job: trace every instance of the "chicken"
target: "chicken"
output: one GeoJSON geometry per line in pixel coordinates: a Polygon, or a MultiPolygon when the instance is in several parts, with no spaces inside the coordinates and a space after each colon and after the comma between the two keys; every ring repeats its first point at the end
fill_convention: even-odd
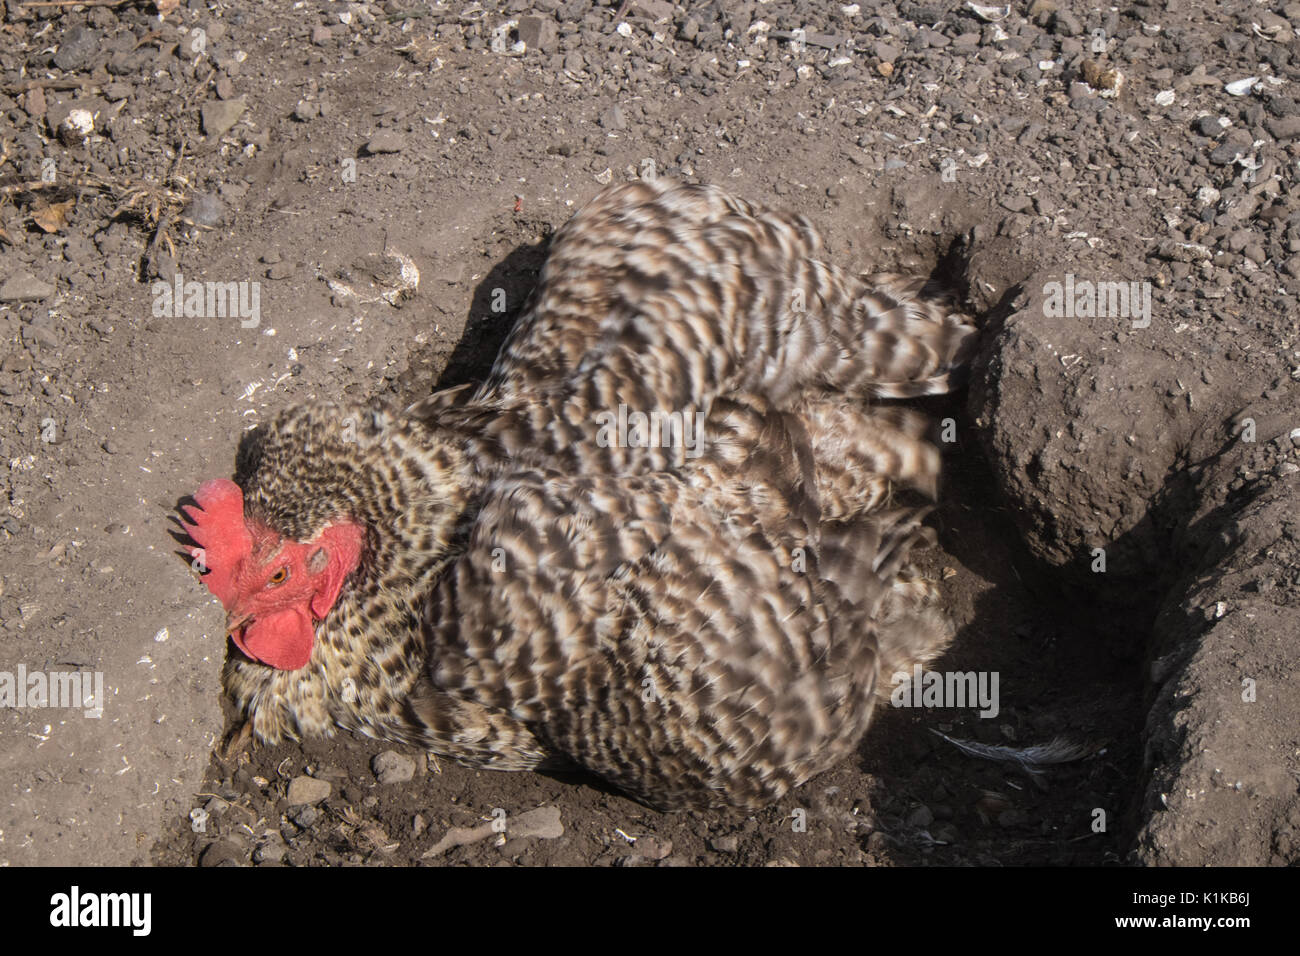
{"type": "Polygon", "coordinates": [[[233,480],[215,479],[200,487],[184,519],[209,589],[225,606],[232,643],[223,686],[259,741],[272,742],[346,730],[426,748],[471,766],[508,771],[582,767],[655,808],[763,807],[856,748],[893,674],[936,657],[952,634],[934,587],[912,565],[913,550],[933,540],[922,520],[937,488],[940,461],[923,414],[887,400],[942,393],[954,386],[975,338],[971,323],[941,300],[922,296],[922,280],[848,274],[820,260],[820,237],[803,217],[765,211],[713,187],[643,182],[607,188],[558,232],[536,289],[482,386],[439,392],[404,411],[320,402],[285,409],[244,440],[233,480]]]}

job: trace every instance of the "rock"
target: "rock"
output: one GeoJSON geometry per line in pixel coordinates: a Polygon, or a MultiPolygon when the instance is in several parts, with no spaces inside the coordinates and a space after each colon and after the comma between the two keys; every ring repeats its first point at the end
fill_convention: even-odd
{"type": "Polygon", "coordinates": [[[273,280],[283,280],[291,277],[297,272],[297,264],[292,262],[284,261],[279,261],[270,265],[266,272],[267,278],[273,280]]]}
{"type": "Polygon", "coordinates": [[[507,818],[507,833],[512,839],[532,837],[546,839],[556,839],[563,835],[564,831],[558,807],[550,806],[535,809],[507,818]]]}
{"type": "Polygon", "coordinates": [[[0,303],[28,302],[45,300],[55,293],[55,286],[40,280],[26,272],[20,272],[13,275],[0,286],[0,303]]]}
{"type": "Polygon", "coordinates": [[[218,138],[224,135],[236,124],[246,109],[246,100],[243,96],[234,99],[207,101],[200,110],[203,130],[207,136],[218,138]]]}
{"type": "Polygon", "coordinates": [[[381,130],[374,134],[366,144],[364,149],[367,154],[373,155],[400,152],[405,146],[405,138],[395,130],[381,130]]]}
{"type": "Polygon", "coordinates": [[[626,130],[627,124],[624,114],[619,105],[615,104],[599,116],[598,123],[601,127],[610,130],[619,131],[626,130]]]}
{"type": "Polygon", "coordinates": [[[331,26],[322,25],[318,25],[313,28],[311,36],[312,45],[323,46],[332,42],[334,38],[333,32],[331,26]]]}
{"type": "Polygon", "coordinates": [[[548,54],[555,52],[558,44],[558,33],[555,21],[551,18],[535,16],[525,16],[520,18],[517,29],[519,40],[526,44],[527,51],[535,50],[548,54]]]}
{"type": "Polygon", "coordinates": [[[1211,151],[1208,157],[1211,163],[1222,166],[1231,165],[1243,154],[1243,147],[1230,142],[1222,144],[1211,151]]]}
{"type": "Polygon", "coordinates": [[[672,841],[651,836],[643,836],[637,840],[635,845],[636,855],[652,861],[659,861],[664,859],[672,853],[673,845],[672,841]]]}
{"type": "Polygon", "coordinates": [[[1082,25],[1076,16],[1066,11],[1057,10],[1052,18],[1052,32],[1057,35],[1064,36],[1079,36],[1083,31],[1082,25]]]}
{"type": "Polygon", "coordinates": [[[25,111],[30,118],[38,120],[45,115],[47,108],[47,101],[43,90],[39,87],[34,87],[26,93],[25,104],[25,111]]]}
{"type": "Polygon", "coordinates": [[[303,829],[309,829],[317,822],[320,816],[320,812],[313,806],[307,805],[298,809],[290,818],[295,825],[303,829]]]}
{"type": "Polygon", "coordinates": [[[222,221],[226,212],[226,204],[215,195],[208,193],[201,193],[194,196],[184,209],[182,215],[198,225],[206,227],[215,227],[222,221]]]}
{"type": "Polygon", "coordinates": [[[386,751],[372,758],[371,766],[380,783],[384,784],[401,783],[409,781],[413,778],[415,771],[415,761],[408,757],[395,751],[386,751]]]}
{"type": "Polygon", "coordinates": [[[318,104],[304,100],[300,100],[297,104],[292,115],[294,120],[301,122],[308,122],[315,118],[319,115],[320,111],[318,104]]]}
{"type": "Polygon", "coordinates": [[[254,853],[254,860],[259,863],[277,863],[283,860],[286,853],[286,848],[282,840],[278,839],[257,848],[254,853]]]}
{"type": "Polygon", "coordinates": [[[739,845],[738,837],[734,835],[715,837],[708,842],[711,849],[718,852],[735,853],[738,851],[739,845]]]}
{"type": "Polygon", "coordinates": [[[320,802],[329,796],[332,788],[329,782],[302,775],[292,779],[287,792],[287,799],[290,806],[315,804],[320,802]]]}
{"type": "Polygon", "coordinates": [[[101,40],[97,31],[81,26],[77,26],[65,31],[60,39],[59,48],[53,59],[55,66],[67,72],[75,72],[88,66],[101,48],[101,40]]]}
{"type": "Polygon", "coordinates": [[[880,62],[885,63],[893,64],[901,54],[901,50],[896,46],[887,42],[881,41],[877,41],[872,44],[871,52],[880,62]]]}
{"type": "Polygon", "coordinates": [[[59,339],[54,329],[49,325],[48,321],[44,322],[33,321],[22,328],[22,340],[30,346],[35,345],[42,348],[55,349],[59,346],[59,339]]]}
{"type": "Polygon", "coordinates": [[[1300,115],[1293,115],[1280,118],[1268,120],[1265,125],[1269,133],[1277,140],[1286,140],[1300,137],[1300,115]]]}
{"type": "Polygon", "coordinates": [[[243,861],[243,850],[232,841],[224,840],[219,840],[206,848],[200,857],[199,862],[200,867],[214,867],[226,865],[237,865],[243,861]]]}
{"type": "Polygon", "coordinates": [[[1200,135],[1212,138],[1216,138],[1222,133],[1224,128],[1219,121],[1219,117],[1211,114],[1197,118],[1193,125],[1196,130],[1200,135]]]}

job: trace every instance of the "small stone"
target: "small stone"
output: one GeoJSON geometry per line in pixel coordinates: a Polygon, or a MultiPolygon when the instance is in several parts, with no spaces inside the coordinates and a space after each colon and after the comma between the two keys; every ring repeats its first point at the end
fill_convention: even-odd
{"type": "Polygon", "coordinates": [[[324,25],[317,25],[312,29],[311,40],[312,44],[318,46],[323,46],[332,42],[334,38],[333,30],[330,26],[324,25]]]}
{"type": "Polygon", "coordinates": [[[295,825],[303,829],[308,829],[316,823],[320,816],[320,812],[313,806],[307,805],[298,809],[290,818],[295,825]]]}
{"type": "Polygon", "coordinates": [[[101,447],[106,454],[112,455],[116,454],[118,450],[116,444],[111,439],[107,439],[101,443],[101,447]]]}
{"type": "Polygon", "coordinates": [[[415,761],[408,757],[395,751],[386,751],[372,758],[371,766],[380,783],[384,784],[401,783],[409,781],[413,778],[415,771],[415,761]]]}
{"type": "Polygon", "coordinates": [[[598,120],[599,125],[607,130],[621,131],[626,129],[627,125],[625,117],[619,105],[617,103],[601,114],[598,120]]]}
{"type": "Polygon", "coordinates": [[[101,48],[101,39],[96,31],[81,25],[64,31],[60,39],[58,50],[53,59],[54,65],[66,72],[75,72],[89,65],[101,48]]]}
{"type": "Polygon", "coordinates": [[[49,297],[55,293],[55,287],[51,284],[44,282],[25,272],[20,272],[14,274],[0,286],[0,302],[6,303],[40,301],[49,297]]]}
{"type": "Polygon", "coordinates": [[[709,841],[709,845],[711,849],[717,852],[732,853],[737,853],[739,846],[739,841],[737,836],[733,834],[714,838],[709,841]]]}
{"type": "Polygon", "coordinates": [[[650,836],[643,836],[636,841],[635,848],[637,855],[653,861],[659,861],[664,859],[672,853],[673,845],[672,841],[650,836]]]}
{"type": "Polygon", "coordinates": [[[259,863],[277,863],[282,861],[286,853],[286,848],[283,842],[278,839],[257,848],[254,853],[254,860],[259,863]]]}
{"type": "Polygon", "coordinates": [[[1052,19],[1052,32],[1057,35],[1066,36],[1079,36],[1083,31],[1082,24],[1076,16],[1066,11],[1057,10],[1052,19]]]}
{"type": "Polygon", "coordinates": [[[564,832],[559,808],[554,806],[549,807],[541,807],[507,818],[507,833],[513,839],[522,838],[558,839],[564,832]]]}
{"type": "Polygon", "coordinates": [[[210,101],[206,102],[201,109],[201,117],[204,134],[214,138],[219,138],[229,131],[238,121],[246,109],[246,101],[243,96],[235,99],[210,101]]]}
{"type": "Polygon", "coordinates": [[[224,100],[231,100],[235,95],[233,82],[228,75],[223,74],[218,75],[215,84],[215,91],[219,99],[224,100]]]}
{"type": "Polygon", "coordinates": [[[273,280],[283,280],[291,277],[297,272],[297,264],[292,262],[284,261],[280,261],[271,265],[266,271],[267,278],[273,280]]]}
{"type": "Polygon", "coordinates": [[[1198,118],[1193,125],[1197,132],[1201,135],[1212,138],[1217,138],[1222,132],[1224,128],[1220,122],[1218,116],[1212,115],[1206,115],[1198,118]]]}
{"type": "Polygon", "coordinates": [[[89,110],[82,108],[75,108],[70,110],[59,126],[58,134],[61,142],[68,146],[74,146],[84,142],[94,131],[95,126],[93,113],[89,110]]]}
{"type": "Polygon", "coordinates": [[[524,16],[519,19],[517,30],[519,40],[525,44],[528,51],[534,50],[548,54],[555,52],[558,41],[558,33],[555,21],[551,18],[536,16],[524,16]]]}
{"type": "Polygon", "coordinates": [[[332,788],[330,782],[303,775],[292,779],[287,792],[287,799],[290,806],[315,804],[320,802],[329,796],[332,788]]]}
{"type": "Polygon", "coordinates": [[[899,48],[889,43],[882,41],[878,41],[872,44],[871,51],[876,58],[883,63],[894,63],[901,53],[899,48]]]}
{"type": "Polygon", "coordinates": [[[200,857],[199,864],[203,868],[227,865],[237,865],[243,861],[243,853],[241,848],[232,841],[224,840],[219,840],[206,848],[200,857]]]}
{"type": "Polygon", "coordinates": [[[201,193],[194,196],[184,209],[182,215],[197,225],[205,227],[215,227],[221,222],[225,215],[226,209],[225,203],[214,194],[206,193],[201,193]]]}
{"type": "Polygon", "coordinates": [[[1243,154],[1243,148],[1239,145],[1229,142],[1221,145],[1212,150],[1208,157],[1211,163],[1222,166],[1232,165],[1243,154]]]}
{"type": "Polygon", "coordinates": [[[25,111],[30,118],[38,120],[45,115],[47,108],[47,102],[44,92],[41,87],[34,87],[26,93],[26,104],[25,111]]]}
{"type": "Polygon", "coordinates": [[[375,133],[366,144],[364,149],[367,154],[372,155],[394,153],[400,152],[405,146],[404,136],[393,130],[382,130],[375,133]]]}
{"type": "Polygon", "coordinates": [[[1300,137],[1300,114],[1267,120],[1265,125],[1269,133],[1277,140],[1286,140],[1300,137]]]}

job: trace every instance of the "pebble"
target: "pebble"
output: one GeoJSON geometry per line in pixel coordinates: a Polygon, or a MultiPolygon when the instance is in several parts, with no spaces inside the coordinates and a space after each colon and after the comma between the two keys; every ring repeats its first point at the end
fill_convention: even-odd
{"type": "Polygon", "coordinates": [[[636,855],[652,861],[659,861],[664,859],[672,853],[673,845],[672,841],[650,836],[642,836],[636,841],[635,846],[636,855]]]}
{"type": "Polygon", "coordinates": [[[563,835],[564,829],[559,808],[555,806],[541,807],[507,818],[507,832],[512,839],[527,838],[556,839],[563,835]]]}
{"type": "Polygon", "coordinates": [[[51,284],[41,281],[29,273],[20,272],[13,275],[0,286],[0,302],[7,303],[40,301],[48,298],[55,293],[55,287],[51,284]]]}
{"type": "Polygon", "coordinates": [[[330,795],[332,787],[328,781],[320,780],[308,776],[302,775],[292,779],[289,785],[287,793],[287,799],[290,806],[314,804],[319,803],[330,795]]]}
{"type": "Polygon", "coordinates": [[[226,212],[226,204],[214,194],[208,193],[195,194],[184,210],[182,215],[201,227],[215,227],[222,221],[226,212]]]}
{"type": "Polygon", "coordinates": [[[1269,133],[1276,139],[1280,141],[1292,139],[1300,136],[1300,114],[1267,120],[1265,126],[1269,133]]]}
{"type": "Polygon", "coordinates": [[[405,139],[403,135],[394,130],[381,130],[374,134],[365,145],[365,152],[371,155],[399,153],[405,146],[405,139]]]}
{"type": "Polygon", "coordinates": [[[627,122],[621,107],[617,103],[598,116],[598,124],[603,128],[616,131],[621,131],[627,129],[627,122]]]}
{"type": "Polygon", "coordinates": [[[401,783],[409,781],[413,778],[415,771],[415,761],[409,757],[392,750],[377,755],[372,759],[371,766],[380,783],[384,784],[401,783]]]}
{"type": "Polygon", "coordinates": [[[238,121],[246,109],[246,98],[240,97],[235,99],[207,101],[201,108],[201,118],[203,130],[206,135],[215,138],[219,138],[229,131],[238,121]]]}
{"type": "Polygon", "coordinates": [[[97,31],[81,26],[76,26],[63,32],[60,38],[58,50],[53,59],[54,65],[66,72],[75,72],[88,66],[101,48],[102,42],[97,31]]]}
{"type": "Polygon", "coordinates": [[[205,868],[227,865],[237,865],[243,861],[243,851],[239,845],[229,840],[219,840],[208,846],[203,852],[199,860],[199,866],[205,868]]]}
{"type": "Polygon", "coordinates": [[[1222,144],[1211,151],[1208,158],[1212,164],[1223,166],[1232,165],[1243,155],[1243,148],[1239,145],[1230,142],[1222,144]]]}
{"type": "Polygon", "coordinates": [[[548,17],[532,16],[525,16],[520,18],[517,28],[517,33],[520,41],[524,43],[529,51],[536,50],[542,53],[550,54],[556,51],[558,43],[558,32],[554,19],[548,17]]]}
{"type": "Polygon", "coordinates": [[[291,277],[297,272],[297,264],[292,262],[284,261],[278,261],[270,266],[266,271],[267,278],[273,280],[283,280],[291,277]]]}
{"type": "Polygon", "coordinates": [[[282,861],[287,851],[283,841],[277,840],[265,844],[257,848],[254,853],[254,860],[259,863],[277,863],[282,861]]]}
{"type": "Polygon", "coordinates": [[[739,841],[737,836],[733,834],[714,838],[709,841],[709,845],[712,850],[719,852],[730,853],[738,853],[739,841]]]}
{"type": "Polygon", "coordinates": [[[290,818],[295,825],[303,829],[308,829],[316,823],[320,816],[320,812],[314,807],[310,805],[305,805],[292,814],[290,818]]]}

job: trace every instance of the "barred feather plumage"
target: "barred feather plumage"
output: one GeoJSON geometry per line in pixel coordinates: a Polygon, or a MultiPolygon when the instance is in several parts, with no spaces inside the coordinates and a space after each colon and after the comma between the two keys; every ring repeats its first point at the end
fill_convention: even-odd
{"type": "Polygon", "coordinates": [[[770,212],[712,187],[638,182],[606,189],[557,233],[537,288],[482,386],[437,394],[402,412],[316,403],[284,410],[248,440],[236,474],[248,515],[291,540],[310,541],[335,520],[355,520],[366,528],[365,552],[333,609],[319,624],[307,667],[279,671],[232,651],[224,686],[262,741],[351,730],[421,746],[475,766],[516,771],[566,763],[584,767],[655,807],[763,806],[847,755],[862,738],[889,673],[939,654],[951,635],[934,588],[914,571],[912,553],[932,537],[921,521],[937,489],[939,459],[920,412],[873,401],[939,393],[951,388],[971,349],[975,330],[947,301],[923,297],[921,280],[850,274],[820,260],[822,240],[804,217],[770,212]],[[610,439],[597,422],[621,408],[702,423],[697,443],[652,447],[610,439]]]}

